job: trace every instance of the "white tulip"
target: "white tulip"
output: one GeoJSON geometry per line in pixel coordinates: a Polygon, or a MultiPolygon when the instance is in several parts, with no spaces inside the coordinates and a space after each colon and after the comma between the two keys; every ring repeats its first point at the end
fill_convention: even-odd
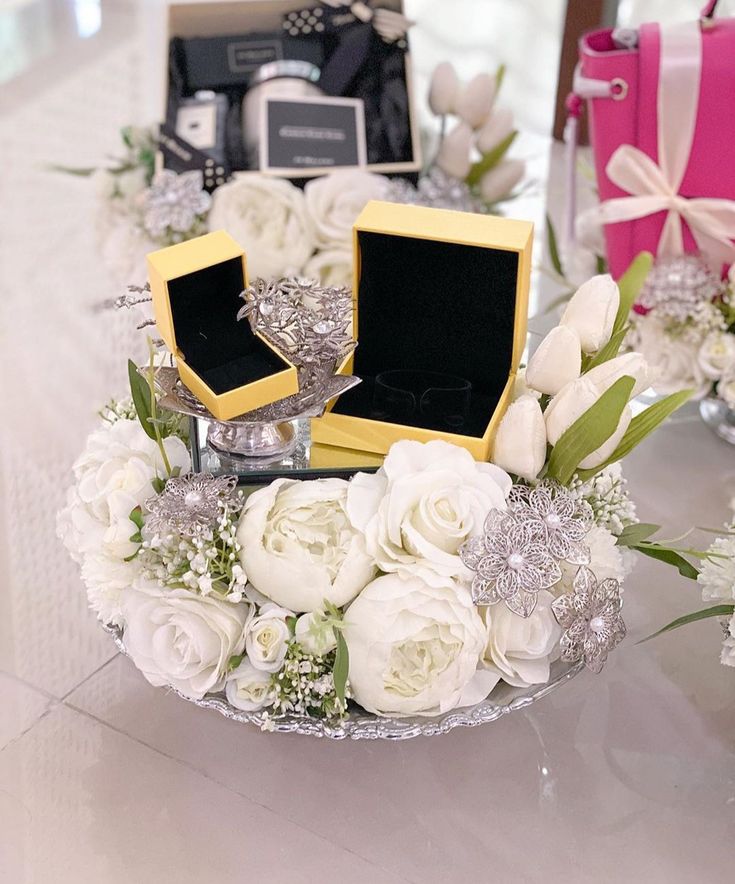
{"type": "Polygon", "coordinates": [[[482,73],[475,76],[458,95],[456,101],[456,112],[474,131],[484,125],[491,113],[496,91],[496,79],[488,73],[482,73]]]}
{"type": "Polygon", "coordinates": [[[470,154],[473,134],[471,128],[465,123],[459,122],[443,140],[437,154],[436,163],[447,175],[461,180],[465,179],[470,170],[471,164],[470,154]]]}
{"type": "MultiPolygon", "coordinates": [[[[566,430],[583,414],[599,400],[601,394],[597,387],[584,376],[565,386],[551,401],[544,414],[548,441],[554,447],[566,430]]],[[[591,469],[597,467],[611,456],[626,431],[632,417],[630,407],[626,406],[621,415],[617,428],[609,438],[597,449],[581,461],[579,465],[580,469],[591,469]]]]}
{"type": "Polygon", "coordinates": [[[508,472],[530,481],[537,477],[545,462],[547,442],[544,418],[538,400],[531,395],[525,395],[511,403],[502,419],[495,438],[492,460],[495,464],[508,472]]]}
{"type": "Polygon", "coordinates": [[[595,353],[608,343],[610,339],[616,315],[619,307],[620,299],[618,286],[609,274],[602,274],[591,278],[579,287],[568,303],[561,320],[561,324],[573,327],[580,337],[583,352],[590,354],[595,353]]]}
{"type": "Polygon", "coordinates": [[[512,394],[512,400],[514,401],[525,395],[529,395],[536,399],[540,399],[541,395],[539,392],[529,387],[526,378],[526,368],[519,368],[516,374],[512,394]]]}
{"type": "Polygon", "coordinates": [[[637,352],[628,352],[605,362],[589,370],[585,375],[585,379],[594,385],[601,394],[611,387],[616,381],[625,376],[633,378],[636,382],[631,394],[631,398],[638,395],[650,385],[649,365],[643,355],[637,352]]]}
{"type": "Polygon", "coordinates": [[[428,100],[429,106],[433,113],[440,116],[453,113],[460,88],[460,82],[457,74],[451,62],[442,62],[434,70],[431,81],[428,100]]]}
{"type": "Polygon", "coordinates": [[[508,108],[498,108],[490,117],[477,134],[477,138],[476,143],[478,148],[482,153],[486,153],[490,151],[510,135],[514,127],[514,119],[512,111],[508,108]]]}
{"type": "Polygon", "coordinates": [[[525,173],[525,164],[523,160],[517,159],[504,159],[482,177],[480,184],[480,194],[487,203],[494,203],[509,196],[513,189],[522,179],[525,173]]]}
{"type": "Polygon", "coordinates": [[[579,377],[581,370],[581,342],[575,330],[567,326],[560,325],[553,328],[544,338],[529,361],[526,371],[526,383],[535,390],[550,395],[555,395],[569,382],[579,377]]]}

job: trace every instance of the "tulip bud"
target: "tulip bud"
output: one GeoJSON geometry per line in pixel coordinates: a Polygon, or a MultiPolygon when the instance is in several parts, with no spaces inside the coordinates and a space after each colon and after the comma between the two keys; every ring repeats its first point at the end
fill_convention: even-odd
{"type": "Polygon", "coordinates": [[[529,361],[526,373],[526,382],[532,388],[548,395],[555,395],[568,383],[578,378],[581,371],[581,345],[577,333],[571,328],[559,325],[552,329],[542,341],[529,361]]]}
{"type": "Polygon", "coordinates": [[[579,287],[568,303],[561,319],[561,324],[573,327],[579,336],[584,354],[593,354],[603,347],[610,339],[620,301],[619,290],[617,285],[609,274],[602,274],[591,278],[579,287]]]}
{"type": "Polygon", "coordinates": [[[492,114],[477,134],[477,139],[476,143],[478,148],[482,153],[486,153],[490,151],[510,135],[513,130],[514,122],[513,114],[511,110],[507,108],[499,108],[492,114]]]}
{"type": "Polygon", "coordinates": [[[456,101],[456,113],[473,129],[478,129],[486,122],[491,113],[496,91],[496,82],[494,77],[486,73],[482,73],[475,76],[458,95],[456,101]]]}
{"type": "Polygon", "coordinates": [[[526,368],[519,368],[516,373],[512,394],[512,400],[514,401],[525,395],[529,395],[536,399],[540,398],[541,394],[537,391],[529,387],[526,380],[526,368]]]}
{"type": "Polygon", "coordinates": [[[472,137],[472,131],[466,123],[460,122],[452,130],[442,141],[435,163],[448,175],[464,181],[470,170],[471,164],[470,156],[472,137]]]}
{"type": "Polygon", "coordinates": [[[543,414],[538,401],[532,395],[525,395],[510,404],[498,428],[495,439],[492,460],[495,464],[508,472],[530,481],[536,478],[543,467],[546,459],[546,432],[543,414]]]}
{"type": "Polygon", "coordinates": [[[589,370],[584,376],[602,394],[618,380],[624,376],[628,376],[634,378],[636,382],[630,397],[635,397],[650,385],[649,365],[643,355],[637,352],[629,352],[616,357],[589,370]]]}
{"type": "MultiPolygon", "coordinates": [[[[566,385],[550,402],[544,414],[547,435],[549,443],[554,446],[574,422],[600,399],[601,393],[595,386],[588,381],[586,375],[566,385]]],[[[625,433],[632,418],[630,407],[626,406],[622,413],[617,427],[611,436],[597,449],[581,461],[579,465],[580,469],[591,469],[600,465],[611,456],[625,433]]]]}
{"type": "Polygon", "coordinates": [[[504,159],[484,175],[480,182],[480,191],[483,198],[487,203],[494,203],[509,195],[513,189],[521,180],[525,173],[525,162],[518,159],[504,159]]]}
{"type": "Polygon", "coordinates": [[[442,62],[434,70],[431,81],[428,100],[429,106],[433,113],[440,116],[453,113],[460,88],[460,82],[453,65],[449,62],[442,62]]]}

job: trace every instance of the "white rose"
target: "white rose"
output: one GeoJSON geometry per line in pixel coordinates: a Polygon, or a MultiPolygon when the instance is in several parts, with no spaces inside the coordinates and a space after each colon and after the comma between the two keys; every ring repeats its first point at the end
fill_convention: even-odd
{"type": "Polygon", "coordinates": [[[603,393],[622,377],[627,376],[635,379],[635,384],[631,393],[631,398],[637,396],[649,386],[650,374],[648,363],[641,353],[635,352],[628,352],[611,359],[591,369],[585,373],[585,379],[596,387],[600,393],[603,393]]]}
{"type": "Polygon", "coordinates": [[[302,269],[314,250],[314,230],[309,217],[303,192],[287,180],[257,175],[245,175],[234,179],[215,190],[208,220],[209,231],[223,229],[230,233],[246,252],[249,277],[272,278],[301,275],[302,269]]]}
{"type": "MultiPolygon", "coordinates": [[[[556,445],[563,434],[576,420],[598,401],[601,395],[599,390],[583,376],[565,386],[550,402],[544,414],[548,441],[552,446],[556,445]]],[[[632,418],[630,406],[625,406],[616,429],[610,437],[597,449],[581,461],[579,465],[580,469],[591,469],[600,465],[612,455],[626,431],[632,418]]]]}
{"type": "Polygon", "coordinates": [[[495,77],[485,73],[480,73],[474,77],[459,93],[456,99],[456,113],[474,130],[483,126],[491,114],[497,88],[495,77]]]}
{"type": "Polygon", "coordinates": [[[81,575],[86,588],[89,607],[96,614],[100,621],[107,625],[125,626],[122,608],[122,592],[132,586],[140,576],[141,568],[138,558],[127,561],[104,554],[89,553],[82,558],[81,575]]]}
{"type": "Polygon", "coordinates": [[[581,342],[575,330],[567,326],[560,325],[551,329],[541,342],[529,361],[526,373],[526,383],[539,392],[553,396],[560,391],[564,385],[580,376],[581,368],[581,342]]]}
{"type": "Polygon", "coordinates": [[[278,604],[298,612],[320,610],[326,600],[338,606],[348,603],[374,577],[374,566],[365,549],[364,538],[346,512],[348,482],[334,478],[303,482],[281,479],[251,495],[247,501],[236,534],[241,545],[241,562],[253,586],[264,595],[278,604]]]}
{"type": "Polygon", "coordinates": [[[673,334],[668,331],[666,320],[658,318],[653,311],[646,315],[637,317],[631,339],[631,345],[644,356],[650,367],[651,373],[651,384],[657,393],[665,395],[684,389],[695,389],[694,398],[700,398],[708,393],[712,384],[711,380],[704,375],[698,361],[700,341],[683,334],[673,334]]]}
{"type": "Polygon", "coordinates": [[[727,405],[731,409],[735,409],[735,372],[726,374],[717,384],[717,394],[727,405]]]}
{"type": "Polygon", "coordinates": [[[579,336],[583,351],[588,354],[595,353],[609,342],[620,301],[618,286],[609,274],[602,274],[591,278],[579,287],[568,303],[562,316],[561,324],[573,327],[579,336]]]}
{"type": "Polygon", "coordinates": [[[258,615],[253,618],[247,630],[245,646],[247,657],[255,668],[267,672],[276,672],[281,668],[286,655],[290,632],[286,619],[294,616],[292,611],[271,603],[266,603],[260,610],[258,615]]]}
{"type": "Polygon", "coordinates": [[[498,164],[483,175],[479,186],[481,195],[486,202],[492,204],[510,196],[513,189],[522,179],[525,173],[525,164],[523,160],[512,158],[502,159],[498,164]]]}
{"type": "Polygon", "coordinates": [[[384,575],[368,585],[347,610],[344,620],[344,636],[349,652],[349,681],[354,699],[367,710],[380,715],[434,715],[462,705],[475,704],[487,695],[496,681],[490,673],[477,668],[487,640],[484,624],[466,588],[449,580],[429,585],[419,578],[384,575]]]}
{"type": "Polygon", "coordinates": [[[471,152],[473,133],[471,128],[465,123],[459,122],[442,141],[436,157],[436,165],[449,176],[462,180],[468,175],[471,165],[471,152]]]}
{"type": "Polygon", "coordinates": [[[225,685],[225,691],[228,702],[236,708],[245,711],[256,711],[273,704],[273,693],[271,687],[271,673],[256,669],[248,659],[244,659],[237,668],[228,675],[225,685]]]}
{"type": "Polygon", "coordinates": [[[316,247],[324,249],[340,248],[351,252],[352,244],[352,229],[355,221],[362,210],[370,200],[381,200],[386,198],[389,188],[388,178],[357,169],[339,171],[312,179],[305,185],[304,194],[307,208],[314,225],[316,247]]]}
{"type": "Polygon", "coordinates": [[[476,141],[478,149],[483,153],[487,153],[507,138],[513,133],[514,123],[513,112],[507,108],[499,108],[491,114],[491,116],[478,132],[476,141]]]}
{"type": "Polygon", "coordinates": [[[303,271],[305,277],[318,280],[324,286],[351,286],[353,279],[353,256],[351,250],[333,249],[317,251],[306,264],[303,271]]]}
{"type": "Polygon", "coordinates": [[[527,619],[515,614],[502,604],[482,609],[488,629],[488,641],[482,663],[491,671],[495,671],[500,679],[513,686],[522,687],[548,682],[550,675],[550,663],[557,653],[558,643],[562,632],[550,607],[555,597],[547,591],[540,591],[537,597],[538,601],[533,613],[527,619]]]}
{"type": "Polygon", "coordinates": [[[126,624],[124,634],[126,648],[136,666],[150,683],[156,686],[171,685],[186,697],[198,699],[223,687],[230,658],[243,652],[247,625],[254,609],[247,603],[234,604],[211,597],[200,596],[183,589],[165,590],[154,582],[138,581],[135,586],[122,593],[122,608],[126,624]]]}
{"type": "Polygon", "coordinates": [[[337,641],[333,626],[328,621],[326,617],[320,612],[309,612],[300,616],[296,622],[295,629],[295,637],[306,653],[323,656],[336,648],[337,641]]]}
{"type": "MultiPolygon", "coordinates": [[[[635,563],[635,554],[628,550],[617,545],[617,539],[612,533],[604,528],[595,526],[587,533],[584,542],[590,553],[590,562],[588,566],[599,582],[609,579],[615,579],[622,583],[631,571],[635,563]]],[[[574,578],[578,570],[578,566],[564,562],[560,562],[562,577],[553,590],[556,595],[572,591],[574,578]]]]}
{"type": "Polygon", "coordinates": [[[434,70],[431,80],[428,101],[431,111],[435,114],[441,116],[454,112],[456,101],[460,88],[460,82],[456,71],[450,62],[441,62],[434,70]]]}
{"type": "Polygon", "coordinates": [[[510,404],[498,428],[494,442],[492,460],[495,464],[508,472],[531,481],[536,478],[545,464],[547,444],[546,430],[543,413],[537,399],[530,395],[524,395],[510,404]]]}
{"type": "Polygon", "coordinates": [[[357,474],[350,483],[347,498],[347,510],[354,524],[365,533],[367,550],[381,570],[415,576],[442,586],[447,578],[471,579],[471,574],[461,562],[458,551],[465,541],[480,534],[489,511],[494,508],[505,509],[511,482],[509,475],[494,464],[476,462],[466,450],[440,440],[423,443],[402,440],[391,447],[380,470],[375,475],[357,474]]]}
{"type": "Polygon", "coordinates": [[[704,375],[711,379],[716,380],[735,366],[735,335],[724,331],[713,331],[705,338],[698,352],[698,363],[704,375]]]}

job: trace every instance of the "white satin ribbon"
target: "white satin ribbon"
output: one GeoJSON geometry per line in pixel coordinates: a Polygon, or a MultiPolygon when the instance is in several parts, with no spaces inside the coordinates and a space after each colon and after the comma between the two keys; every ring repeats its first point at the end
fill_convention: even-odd
{"type": "Polygon", "coordinates": [[[658,166],[646,153],[631,145],[622,145],[612,154],[605,171],[610,180],[631,196],[610,199],[591,210],[604,225],[638,219],[663,210],[668,212],[657,250],[658,255],[676,255],[684,252],[682,220],[686,222],[701,252],[716,264],[734,262],[735,256],[735,202],[716,198],[687,198],[678,193],[688,165],[696,125],[702,58],[700,27],[698,21],[661,28],[660,64],[657,109],[658,166]]]}

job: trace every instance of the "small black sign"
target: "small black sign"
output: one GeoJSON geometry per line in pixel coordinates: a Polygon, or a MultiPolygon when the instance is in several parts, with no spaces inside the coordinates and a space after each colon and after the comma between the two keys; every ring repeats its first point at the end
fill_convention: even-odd
{"type": "Polygon", "coordinates": [[[263,102],[262,132],[266,134],[261,143],[260,169],[278,170],[285,169],[312,169],[362,166],[366,164],[366,149],[364,107],[363,100],[325,97],[302,99],[283,99],[272,97],[263,102]]]}
{"type": "Polygon", "coordinates": [[[162,155],[164,168],[172,170],[180,174],[187,171],[198,170],[202,172],[204,189],[211,192],[226,181],[230,176],[230,169],[226,164],[199,150],[177,135],[172,127],[162,124],[159,128],[158,140],[162,155]]]}

